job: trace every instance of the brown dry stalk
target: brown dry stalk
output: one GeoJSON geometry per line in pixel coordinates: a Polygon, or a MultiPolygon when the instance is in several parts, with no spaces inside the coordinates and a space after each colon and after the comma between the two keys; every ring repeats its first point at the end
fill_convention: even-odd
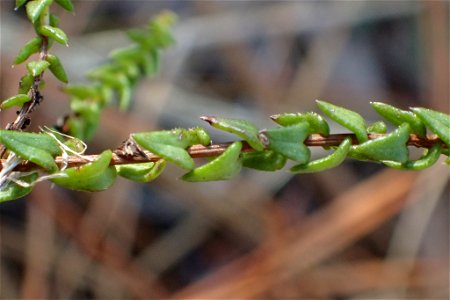
{"type": "MultiPolygon", "coordinates": [[[[150,162],[155,162],[162,158],[148,151],[136,151],[132,153],[126,153],[120,148],[114,150],[110,165],[117,165],[150,162]]],[[[325,137],[318,134],[311,134],[303,143],[309,147],[314,147],[319,146],[324,147],[339,146],[346,138],[350,137],[354,145],[358,144],[355,134],[332,134],[325,137]]],[[[206,146],[200,145],[195,145],[187,149],[192,158],[212,157],[217,156],[223,153],[231,143],[215,144],[206,146]]],[[[99,155],[81,155],[79,156],[70,156],[65,159],[59,156],[54,159],[56,163],[60,168],[66,162],[68,167],[77,167],[88,163],[97,159],[99,155]]],[[[444,148],[448,148],[438,137],[434,136],[423,138],[411,134],[407,145],[422,148],[430,148],[437,143],[440,143],[444,148]]],[[[39,167],[28,161],[24,161],[13,170],[18,171],[27,171],[39,167]]],[[[243,142],[242,152],[250,152],[255,151],[245,142],[243,142]]],[[[385,134],[368,134],[369,141],[385,136],[385,134]]],[[[5,160],[0,160],[0,171],[3,167],[5,160]]]]}

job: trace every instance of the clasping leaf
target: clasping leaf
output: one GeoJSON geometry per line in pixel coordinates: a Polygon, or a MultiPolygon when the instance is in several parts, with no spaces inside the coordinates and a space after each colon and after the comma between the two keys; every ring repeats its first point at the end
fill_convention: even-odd
{"type": "Polygon", "coordinates": [[[138,133],[132,134],[133,139],[143,148],[177,165],[178,166],[187,170],[192,170],[195,166],[194,161],[186,150],[190,146],[197,144],[207,145],[211,142],[209,136],[202,128],[184,129],[179,128],[179,129],[151,132],[138,133]]]}
{"type": "Polygon", "coordinates": [[[237,175],[240,171],[242,166],[242,162],[240,158],[240,152],[242,148],[242,143],[238,141],[232,144],[220,155],[210,162],[197,168],[182,176],[182,180],[193,182],[214,181],[223,180],[227,180],[237,175]]]}
{"type": "Polygon", "coordinates": [[[330,118],[339,124],[345,127],[354,132],[359,142],[362,143],[368,140],[366,132],[366,124],[364,119],[357,113],[339,106],[334,105],[330,103],[324,101],[316,100],[318,107],[330,118]]]}
{"type": "Polygon", "coordinates": [[[165,160],[161,159],[155,163],[152,162],[135,164],[130,164],[120,165],[116,166],[117,174],[123,177],[136,182],[149,182],[155,179],[162,173],[165,168],[166,164],[165,160]]]}
{"type": "Polygon", "coordinates": [[[62,172],[67,176],[51,179],[51,181],[58,185],[74,190],[85,191],[100,191],[109,188],[114,182],[117,174],[114,166],[109,166],[112,157],[112,153],[110,150],[106,150],[101,154],[97,160],[82,166],[69,168],[62,172]]]}
{"type": "MultiPolygon", "coordinates": [[[[16,183],[12,181],[10,181],[5,186],[0,189],[0,202],[2,202],[17,199],[23,197],[31,192],[33,188],[32,186],[23,187],[16,183]]],[[[29,184],[35,181],[38,177],[38,173],[36,172],[19,178],[21,182],[22,181],[29,184]]]]}
{"type": "Polygon", "coordinates": [[[378,161],[387,160],[395,161],[403,163],[408,160],[409,152],[406,144],[409,138],[411,131],[410,127],[407,123],[403,123],[400,127],[388,135],[375,139],[374,139],[353,147],[350,154],[358,158],[378,161]]]}
{"type": "Polygon", "coordinates": [[[303,143],[307,137],[309,133],[309,126],[307,122],[302,122],[297,124],[289,126],[283,127],[272,128],[262,132],[268,138],[269,142],[269,148],[282,155],[290,159],[301,163],[305,163],[309,161],[310,155],[310,151],[303,143]]]}
{"type": "Polygon", "coordinates": [[[61,150],[53,138],[46,134],[42,134],[23,132],[4,130],[0,130],[0,142],[4,144],[6,148],[15,153],[22,159],[31,161],[37,165],[38,165],[50,172],[55,172],[58,168],[54,160],[53,156],[61,154],[61,150]]]}
{"type": "Polygon", "coordinates": [[[431,131],[437,135],[445,142],[449,148],[450,146],[450,115],[449,115],[429,109],[423,108],[411,108],[412,111],[429,127],[431,131]]]}
{"type": "Polygon", "coordinates": [[[253,124],[245,120],[225,118],[221,118],[212,116],[203,116],[199,118],[209,123],[212,127],[229,132],[235,134],[243,139],[254,149],[258,151],[263,151],[264,147],[263,143],[259,140],[259,131],[257,127],[253,124]]]}

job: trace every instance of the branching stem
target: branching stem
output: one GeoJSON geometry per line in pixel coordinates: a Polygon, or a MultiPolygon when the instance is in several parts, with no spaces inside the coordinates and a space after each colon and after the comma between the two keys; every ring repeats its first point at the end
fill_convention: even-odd
{"type": "MultiPolygon", "coordinates": [[[[121,149],[117,149],[113,151],[113,156],[110,165],[132,164],[135,163],[154,162],[158,161],[160,157],[147,151],[137,151],[134,153],[126,153],[121,149]]],[[[354,145],[358,144],[355,134],[332,134],[326,137],[318,134],[312,134],[305,140],[304,144],[309,147],[330,147],[340,145],[346,138],[350,137],[354,145]]],[[[194,158],[212,157],[217,156],[223,153],[231,143],[224,143],[222,144],[215,144],[207,146],[195,145],[188,149],[189,154],[194,158]]],[[[97,159],[99,155],[81,155],[77,156],[70,156],[66,158],[56,156],[55,161],[59,167],[63,166],[66,162],[68,167],[74,167],[83,165],[97,159]]],[[[408,146],[413,146],[421,148],[430,148],[439,142],[445,149],[446,146],[439,138],[434,136],[425,138],[421,138],[416,135],[412,134],[408,142],[408,146]]],[[[29,161],[24,161],[13,170],[16,171],[28,171],[38,167],[29,161]]],[[[250,152],[255,151],[245,142],[243,142],[242,152],[250,152]]],[[[384,134],[368,134],[370,140],[376,139],[385,136],[384,134]]],[[[6,160],[1,160],[0,165],[1,172],[6,160]]]]}

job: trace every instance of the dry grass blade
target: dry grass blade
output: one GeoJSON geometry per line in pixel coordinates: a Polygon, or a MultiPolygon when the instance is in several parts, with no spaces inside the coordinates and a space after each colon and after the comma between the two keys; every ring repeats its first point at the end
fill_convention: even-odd
{"type": "Polygon", "coordinates": [[[284,236],[273,240],[286,240],[284,248],[277,252],[270,251],[275,245],[265,245],[258,251],[225,267],[204,280],[192,285],[174,296],[174,298],[220,298],[241,297],[248,298],[261,296],[275,285],[297,275],[330,257],[365,235],[372,231],[399,211],[403,206],[405,197],[414,182],[416,175],[392,170],[386,170],[360,184],[334,200],[330,205],[286,232],[284,236]]]}

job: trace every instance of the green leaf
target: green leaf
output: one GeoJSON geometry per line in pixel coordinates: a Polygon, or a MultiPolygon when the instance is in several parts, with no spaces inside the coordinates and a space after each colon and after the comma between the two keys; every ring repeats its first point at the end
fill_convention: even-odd
{"type": "Polygon", "coordinates": [[[33,61],[28,63],[27,65],[27,69],[32,76],[35,77],[39,76],[44,70],[50,66],[50,63],[46,61],[42,60],[38,60],[40,61],[33,61]]]}
{"type": "Polygon", "coordinates": [[[385,123],[381,121],[377,121],[367,127],[367,132],[370,133],[383,134],[387,132],[387,127],[385,123]]]}
{"type": "Polygon", "coordinates": [[[449,115],[429,109],[416,107],[411,109],[423,122],[432,132],[439,136],[440,139],[445,142],[449,148],[450,146],[450,115],[449,115]]]}
{"type": "Polygon", "coordinates": [[[176,15],[173,13],[168,11],[160,14],[150,22],[148,28],[152,36],[155,46],[163,48],[167,47],[173,44],[174,40],[170,31],[170,28],[174,23],[176,19],[176,15]]]}
{"type": "Polygon", "coordinates": [[[111,86],[118,91],[119,97],[119,105],[121,110],[125,110],[129,107],[131,100],[131,83],[125,74],[121,73],[115,73],[111,71],[111,64],[91,71],[88,74],[88,78],[93,80],[97,80],[101,81],[105,85],[111,86]]]}
{"type": "Polygon", "coordinates": [[[242,153],[242,162],[244,167],[249,168],[265,171],[274,171],[279,170],[283,168],[287,160],[283,155],[279,154],[274,151],[263,151],[259,152],[254,152],[242,153]]]}
{"type": "Polygon", "coordinates": [[[71,0],[55,0],[55,2],[66,10],[70,12],[73,12],[74,10],[74,6],[71,0]]]}
{"type": "Polygon", "coordinates": [[[178,166],[187,170],[192,170],[194,167],[194,161],[186,150],[190,146],[197,144],[208,145],[210,141],[209,135],[202,128],[184,129],[177,129],[161,131],[137,133],[132,134],[133,139],[143,148],[178,166]]]}
{"type": "Polygon", "coordinates": [[[237,141],[232,144],[220,155],[210,162],[195,169],[189,172],[182,176],[182,179],[186,181],[193,182],[213,181],[222,180],[227,180],[237,175],[240,171],[242,166],[242,162],[240,158],[240,153],[242,146],[241,142],[237,141]]]}
{"type": "Polygon", "coordinates": [[[15,106],[20,106],[27,102],[31,100],[30,96],[29,96],[25,94],[20,94],[13,96],[3,101],[0,105],[0,110],[3,109],[9,108],[15,106]]]}
{"type": "MultiPolygon", "coordinates": [[[[33,188],[32,186],[28,187],[23,187],[15,183],[10,181],[7,185],[1,188],[0,191],[0,202],[8,201],[10,200],[14,200],[25,196],[31,192],[33,188]]],[[[26,176],[21,177],[18,179],[29,184],[35,181],[38,177],[38,173],[33,173],[26,176]]]]}
{"type": "Polygon", "coordinates": [[[77,153],[82,153],[85,149],[85,145],[80,139],[72,137],[73,138],[68,139],[64,141],[64,145],[66,146],[73,151],[77,153]]]}
{"type": "Polygon", "coordinates": [[[132,29],[127,31],[127,34],[130,39],[135,42],[142,48],[146,50],[155,49],[155,46],[152,39],[152,34],[147,30],[136,28],[137,29],[132,29]]]}
{"type": "Polygon", "coordinates": [[[257,151],[261,151],[265,148],[263,144],[259,138],[259,131],[257,127],[252,123],[245,120],[237,119],[224,118],[220,118],[212,116],[203,116],[199,118],[209,123],[212,127],[217,128],[221,130],[235,134],[246,141],[251,147],[257,151]]]}
{"type": "Polygon", "coordinates": [[[141,63],[144,70],[144,73],[148,76],[155,74],[158,71],[159,67],[159,54],[158,50],[154,49],[155,50],[149,50],[149,52],[147,53],[143,53],[140,58],[141,58],[141,63]]]}
{"type": "Polygon", "coordinates": [[[270,117],[275,122],[282,126],[288,126],[296,124],[303,122],[308,122],[310,130],[310,134],[315,133],[320,134],[324,136],[328,136],[330,130],[328,124],[323,117],[314,112],[308,112],[306,113],[287,113],[274,115],[270,117]]]}
{"type": "Polygon", "coordinates": [[[165,27],[170,27],[174,25],[176,23],[177,19],[177,15],[173,12],[169,10],[165,10],[161,12],[148,24],[150,24],[157,23],[165,27]]]}
{"type": "Polygon", "coordinates": [[[68,46],[68,38],[65,32],[59,28],[48,25],[44,25],[39,27],[38,26],[38,31],[40,34],[48,37],[63,45],[68,46]]]}
{"type": "Polygon", "coordinates": [[[420,119],[415,116],[415,114],[409,111],[402,110],[390,105],[384,103],[376,102],[371,102],[370,104],[377,113],[382,116],[391,123],[396,126],[399,126],[403,123],[407,123],[410,125],[412,132],[416,134],[421,137],[426,137],[426,129],[424,125],[420,119]]]}
{"type": "Polygon", "coordinates": [[[25,160],[28,160],[42,167],[51,173],[57,171],[58,167],[54,161],[53,156],[62,152],[55,141],[49,135],[24,132],[1,130],[0,133],[0,142],[4,144],[6,148],[15,153],[21,158],[25,160]]]}
{"type": "Polygon", "coordinates": [[[81,84],[77,85],[70,85],[63,88],[63,91],[70,95],[71,95],[75,96],[81,100],[90,99],[95,99],[100,96],[100,92],[98,87],[84,84],[81,84]]]}
{"type": "Polygon", "coordinates": [[[50,70],[56,78],[65,83],[68,83],[68,79],[65,70],[58,57],[54,55],[50,54],[48,54],[46,58],[46,59],[50,64],[49,68],[50,70]]]}
{"type": "Polygon", "coordinates": [[[43,133],[39,133],[23,132],[8,130],[0,130],[0,139],[5,138],[13,140],[16,142],[21,143],[28,146],[38,148],[47,152],[54,156],[59,155],[63,152],[62,151],[56,141],[50,135],[43,133]]]}
{"type": "Polygon", "coordinates": [[[29,73],[20,78],[18,93],[21,94],[27,94],[30,89],[33,83],[34,79],[34,77],[30,74],[29,73]]]}
{"type": "Polygon", "coordinates": [[[353,111],[332,104],[324,101],[316,100],[318,107],[330,118],[334,121],[350,130],[354,132],[359,142],[362,143],[368,140],[366,132],[366,124],[364,119],[357,113],[353,111]]]}
{"type": "Polygon", "coordinates": [[[26,9],[27,15],[31,22],[34,23],[37,21],[46,8],[48,8],[52,2],[52,0],[32,0],[34,1],[29,1],[26,5],[26,9]]]}
{"type": "Polygon", "coordinates": [[[83,191],[101,191],[110,187],[114,182],[117,176],[115,166],[109,166],[112,157],[112,153],[110,150],[106,150],[101,154],[97,160],[80,167],[67,168],[63,173],[67,175],[67,177],[59,177],[50,180],[60,186],[74,190],[83,191]]]}
{"type": "Polygon", "coordinates": [[[360,159],[366,159],[378,161],[389,160],[403,163],[408,160],[409,153],[407,145],[411,131],[410,127],[407,123],[403,123],[398,129],[387,135],[361,144],[353,147],[350,154],[360,159]]]}
{"type": "Polygon", "coordinates": [[[27,60],[31,55],[40,51],[40,48],[42,43],[42,39],[39,37],[35,37],[26,43],[19,52],[19,54],[15,57],[14,62],[15,66],[27,60]]]}
{"type": "Polygon", "coordinates": [[[161,159],[155,163],[151,162],[147,163],[134,164],[130,164],[120,165],[116,166],[116,169],[119,176],[123,177],[136,182],[149,182],[157,178],[162,172],[165,169],[166,163],[165,161],[161,159]]]}
{"type": "Polygon", "coordinates": [[[127,85],[128,86],[125,86],[119,90],[119,109],[123,111],[127,110],[130,105],[131,101],[131,87],[127,85]]]}
{"type": "Polygon", "coordinates": [[[58,27],[60,22],[60,18],[57,15],[50,13],[49,20],[49,25],[53,27],[58,27]]]}
{"type": "Polygon", "coordinates": [[[417,160],[412,161],[408,161],[403,163],[395,161],[381,161],[386,165],[390,167],[398,169],[415,170],[421,170],[427,168],[431,166],[437,162],[441,153],[441,149],[442,149],[441,145],[437,144],[430,149],[427,149],[427,151],[422,157],[417,160]]]}
{"type": "Polygon", "coordinates": [[[87,129],[88,126],[88,122],[84,119],[79,117],[70,117],[66,122],[67,125],[69,129],[69,134],[72,136],[82,140],[90,140],[94,133],[87,129]],[[91,132],[90,134],[88,133],[91,132]]]}
{"type": "Polygon", "coordinates": [[[141,49],[135,45],[131,45],[133,46],[130,46],[113,50],[109,55],[110,58],[119,61],[124,61],[122,60],[128,61],[136,59],[136,57],[140,55],[141,53],[141,49]]]}
{"type": "Polygon", "coordinates": [[[28,0],[16,0],[15,5],[15,10],[16,10],[25,4],[28,0]]]}
{"type": "Polygon", "coordinates": [[[331,154],[326,157],[303,164],[297,165],[291,168],[290,171],[294,173],[309,173],[318,172],[333,168],[339,166],[345,159],[351,147],[352,143],[351,139],[349,137],[343,141],[335,151],[335,152],[331,154]]]}
{"type": "Polygon", "coordinates": [[[71,108],[74,113],[77,113],[77,117],[70,119],[69,123],[69,127],[71,131],[71,135],[84,140],[90,140],[95,133],[99,123],[101,111],[100,103],[88,101],[84,101],[74,98],[73,98],[70,103],[71,108]]]}
{"type": "Polygon", "coordinates": [[[267,129],[264,133],[267,137],[269,141],[269,148],[282,155],[290,159],[301,163],[305,163],[309,161],[310,155],[310,151],[303,143],[309,133],[309,126],[307,122],[303,122],[290,126],[267,129]]]}

